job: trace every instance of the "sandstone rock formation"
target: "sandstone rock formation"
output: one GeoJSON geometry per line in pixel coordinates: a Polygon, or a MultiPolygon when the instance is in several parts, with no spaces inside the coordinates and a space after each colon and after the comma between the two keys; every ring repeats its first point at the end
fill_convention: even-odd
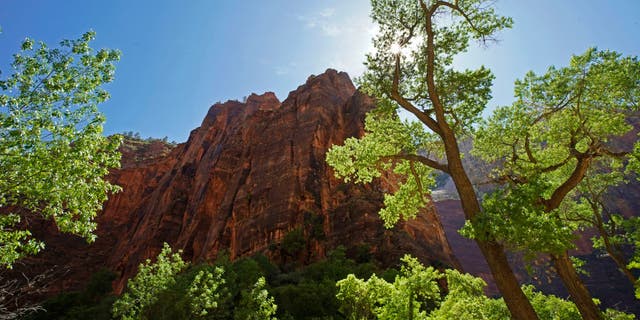
{"type": "MultiPolygon", "coordinates": [[[[157,253],[165,241],[182,250],[186,257],[194,261],[214,259],[221,250],[227,251],[231,259],[261,252],[277,260],[297,259],[307,262],[319,259],[329,250],[341,244],[351,248],[364,245],[388,263],[408,251],[428,262],[456,265],[437,217],[433,211],[425,211],[419,219],[399,226],[391,231],[384,230],[376,214],[380,207],[382,198],[381,185],[362,187],[345,184],[335,178],[324,160],[326,152],[331,145],[341,143],[346,137],[362,135],[364,114],[373,107],[373,100],[356,91],[347,74],[329,70],[324,74],[311,77],[281,104],[274,94],[252,95],[243,103],[232,101],[212,106],[200,127],[192,132],[187,142],[179,146],[166,157],[152,163],[130,168],[114,174],[114,181],[123,186],[124,192],[111,198],[105,207],[101,221],[107,226],[112,220],[129,226],[117,236],[119,240],[107,262],[126,278],[134,273],[140,261],[157,253]],[[284,238],[294,230],[305,235],[304,249],[289,253],[281,247],[284,238]]],[[[116,287],[121,290],[123,281],[116,287]]]]}
{"type": "Polygon", "coordinates": [[[120,274],[115,286],[117,292],[123,289],[126,279],[134,275],[140,262],[157,254],[164,242],[184,251],[184,257],[192,261],[209,261],[225,250],[232,259],[262,252],[276,261],[307,263],[321,258],[330,250],[341,244],[351,251],[365,250],[385,264],[396,264],[400,256],[408,252],[429,264],[459,266],[448,245],[438,217],[433,209],[423,211],[416,220],[400,224],[390,230],[384,229],[376,213],[381,208],[383,191],[391,188],[378,182],[364,187],[347,184],[334,178],[332,171],[325,162],[325,153],[331,145],[342,143],[347,137],[363,135],[364,114],[374,106],[373,100],[356,90],[347,74],[329,70],[320,75],[309,77],[305,84],[292,91],[284,102],[280,102],[273,93],[249,96],[246,102],[230,101],[212,106],[199,128],[192,131],[187,142],[179,145],[169,152],[161,146],[123,150],[123,168],[113,172],[110,179],[124,190],[111,197],[99,218],[98,242],[90,246],[77,242],[64,244],[65,236],[56,235],[61,241],[53,242],[38,259],[42,263],[49,260],[70,267],[67,283],[59,288],[72,288],[101,266],[106,266],[120,274]],[[302,241],[295,250],[287,247],[287,240],[296,234],[302,241]],[[50,254],[64,252],[76,248],[70,255],[50,254]]]}

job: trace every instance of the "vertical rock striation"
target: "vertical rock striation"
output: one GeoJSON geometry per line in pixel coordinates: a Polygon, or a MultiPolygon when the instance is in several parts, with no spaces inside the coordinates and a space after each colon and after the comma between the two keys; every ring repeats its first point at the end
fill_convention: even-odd
{"type": "Polygon", "coordinates": [[[222,249],[229,253],[231,259],[262,252],[279,261],[298,260],[304,263],[319,259],[329,250],[339,245],[364,248],[388,263],[407,251],[429,262],[457,265],[451,253],[439,221],[433,210],[426,210],[418,219],[389,230],[384,229],[376,214],[382,203],[382,186],[378,184],[364,187],[346,184],[334,178],[333,173],[324,160],[326,151],[334,144],[340,144],[348,137],[363,135],[363,117],[373,106],[373,101],[356,90],[347,74],[329,70],[323,74],[311,77],[282,103],[271,93],[249,96],[245,103],[231,101],[211,107],[201,126],[192,132],[188,140],[154,165],[114,174],[125,190],[108,201],[102,219],[104,224],[126,220],[127,229],[117,236],[119,240],[107,263],[121,273],[124,279],[132,275],[142,260],[157,253],[165,241],[182,250],[186,257],[194,261],[213,260],[222,249]],[[281,247],[283,239],[295,230],[305,235],[304,249],[289,253],[281,247]]]}
{"type": "Polygon", "coordinates": [[[364,252],[387,264],[396,264],[401,255],[409,252],[426,263],[454,266],[458,265],[451,252],[438,217],[433,209],[423,211],[416,220],[400,224],[391,230],[385,230],[377,214],[382,204],[384,185],[376,183],[366,186],[347,184],[334,178],[332,171],[325,162],[325,153],[333,144],[340,144],[349,137],[362,135],[365,113],[375,106],[373,100],[357,91],[346,73],[329,70],[320,75],[309,77],[305,84],[292,91],[283,103],[272,93],[248,96],[246,102],[230,101],[212,106],[199,128],[192,131],[187,142],[177,146],[169,152],[161,147],[123,148],[123,168],[113,172],[110,179],[123,188],[122,192],[110,197],[99,217],[98,241],[94,245],[81,247],[78,252],[93,252],[92,258],[80,259],[83,254],[74,252],[74,257],[49,256],[59,264],[73,265],[68,277],[86,280],[88,271],[104,265],[120,274],[114,289],[119,293],[143,260],[156,255],[164,242],[183,250],[185,259],[193,261],[211,261],[222,251],[227,252],[231,259],[262,253],[280,263],[295,262],[305,264],[321,258],[330,250],[340,245],[346,246],[348,252],[364,252]],[[298,247],[287,248],[287,239],[298,234],[298,247]]]}

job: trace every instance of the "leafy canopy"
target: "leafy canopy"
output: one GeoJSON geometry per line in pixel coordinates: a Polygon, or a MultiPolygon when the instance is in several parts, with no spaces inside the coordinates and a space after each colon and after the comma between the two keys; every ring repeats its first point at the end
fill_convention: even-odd
{"type": "Polygon", "coordinates": [[[385,208],[379,213],[389,228],[401,218],[412,218],[427,204],[429,188],[433,185],[433,169],[449,172],[448,164],[441,162],[445,153],[445,143],[450,145],[456,141],[445,141],[444,131],[450,131],[456,136],[462,137],[473,130],[491,96],[490,91],[493,76],[489,70],[483,67],[476,70],[455,70],[452,66],[454,57],[467,50],[471,40],[488,41],[500,30],[511,26],[511,19],[497,15],[488,2],[482,0],[453,2],[429,1],[373,0],[371,16],[380,29],[373,41],[375,52],[367,55],[366,70],[359,82],[361,90],[377,98],[378,108],[366,116],[366,135],[359,139],[348,139],[343,146],[333,146],[327,155],[327,161],[335,170],[337,176],[359,183],[366,183],[391,171],[400,178],[394,193],[385,196],[385,208]],[[401,121],[395,112],[401,108],[414,116],[419,122],[401,121]]]}
{"type": "Polygon", "coordinates": [[[223,278],[224,268],[216,267],[213,272],[206,270],[200,270],[189,286],[187,294],[191,302],[191,309],[193,314],[197,316],[205,316],[212,310],[216,309],[221,298],[220,288],[225,282],[223,278]]]}
{"type": "MultiPolygon", "coordinates": [[[[127,291],[114,303],[112,311],[115,318],[126,320],[133,320],[144,319],[144,310],[157,301],[159,294],[170,286],[175,282],[175,276],[189,265],[181,259],[181,252],[172,253],[170,246],[165,243],[155,262],[148,259],[142,264],[140,264],[138,272],[135,277],[128,281],[127,286],[127,291]]],[[[196,312],[199,316],[204,311],[209,304],[207,302],[200,299],[201,292],[197,288],[188,292],[195,297],[196,305],[196,312]]],[[[199,278],[198,283],[203,282],[204,287],[200,290],[207,290],[213,286],[209,283],[211,279],[206,274],[203,279],[199,278]]]]}
{"type": "Polygon", "coordinates": [[[109,95],[101,86],[114,80],[115,63],[121,54],[115,50],[103,49],[95,51],[89,45],[96,35],[91,30],[78,39],[61,41],[59,48],[50,48],[42,42],[37,44],[29,38],[24,41],[19,53],[14,55],[13,74],[0,80],[0,264],[11,267],[13,262],[28,254],[36,254],[45,244],[32,238],[29,230],[23,228],[20,223],[25,214],[36,214],[48,219],[53,219],[61,231],[79,235],[92,242],[95,238],[93,232],[96,228],[95,217],[109,193],[120,190],[103,179],[110,168],[119,167],[118,138],[106,138],[102,135],[104,116],[98,109],[98,104],[108,99],[109,95]]]}
{"type": "Polygon", "coordinates": [[[503,187],[486,198],[483,203],[484,214],[473,225],[477,235],[490,229],[494,236],[518,248],[536,252],[559,253],[572,248],[575,232],[594,225],[593,211],[589,202],[602,195],[609,187],[622,183],[621,173],[630,151],[616,146],[611,140],[626,134],[632,127],[626,121],[636,115],[640,93],[640,64],[636,57],[622,57],[619,53],[592,48],[580,55],[573,56],[568,66],[560,68],[550,67],[543,76],[530,72],[521,80],[516,81],[515,94],[517,99],[512,105],[497,108],[492,116],[481,124],[475,136],[473,153],[487,161],[500,164],[493,171],[493,179],[503,187]]]}
{"type": "Polygon", "coordinates": [[[427,319],[428,314],[440,298],[440,290],[436,281],[443,276],[432,267],[424,267],[413,257],[406,255],[402,260],[404,264],[399,275],[395,277],[394,283],[390,283],[374,274],[366,281],[358,279],[353,273],[337,283],[338,289],[337,297],[341,302],[341,310],[346,314],[348,319],[374,318],[379,319],[427,319]]]}
{"type": "MultiPolygon", "coordinates": [[[[362,280],[351,274],[337,283],[338,289],[337,297],[341,304],[340,309],[348,319],[423,319],[427,320],[464,319],[484,319],[489,320],[510,319],[510,314],[503,299],[488,298],[482,291],[486,284],[483,279],[467,274],[463,274],[455,270],[447,270],[443,273],[430,267],[424,267],[414,258],[407,255],[402,259],[404,263],[400,274],[390,283],[374,275],[367,280],[362,280]],[[446,278],[448,293],[441,293],[438,283],[442,278],[446,278]]],[[[533,286],[524,286],[523,291],[531,302],[540,319],[550,319],[575,320],[582,319],[574,303],[552,295],[548,295],[535,291],[533,286]]],[[[623,313],[610,309],[605,312],[605,319],[634,319],[633,315],[623,313]]]]}
{"type": "Polygon", "coordinates": [[[243,291],[241,295],[241,299],[234,315],[234,319],[239,320],[278,320],[275,316],[277,306],[274,301],[274,298],[269,296],[269,292],[265,289],[266,281],[264,277],[260,277],[251,289],[243,291]]]}
{"type": "Polygon", "coordinates": [[[490,88],[493,77],[490,71],[483,67],[476,70],[455,70],[452,66],[454,57],[467,50],[470,40],[488,41],[501,29],[511,27],[512,19],[497,15],[488,2],[483,0],[463,1],[452,3],[441,1],[429,1],[373,0],[371,17],[379,27],[379,33],[373,41],[375,53],[367,55],[367,70],[360,80],[361,87],[368,93],[378,98],[389,98],[413,114],[434,132],[440,131],[434,121],[440,121],[437,114],[443,112],[447,122],[458,132],[469,129],[471,125],[479,120],[482,111],[490,98],[490,88]],[[400,47],[400,52],[394,49],[400,47]]]}
{"type": "Polygon", "coordinates": [[[149,259],[139,266],[138,274],[128,281],[126,292],[115,301],[112,307],[113,318],[134,320],[145,319],[256,319],[262,320],[273,319],[277,309],[274,299],[266,289],[266,279],[261,276],[255,260],[241,260],[232,265],[224,260],[215,265],[203,264],[195,267],[184,261],[181,256],[182,251],[174,252],[166,242],[154,263],[149,259]]]}
{"type": "Polygon", "coordinates": [[[388,228],[392,227],[401,217],[405,219],[415,218],[419,209],[425,206],[428,200],[426,197],[429,187],[435,183],[432,173],[432,169],[421,163],[412,161],[409,155],[418,153],[418,146],[426,146],[431,138],[426,135],[417,135],[424,130],[417,123],[403,122],[388,109],[381,108],[367,114],[365,124],[366,135],[360,139],[350,138],[345,141],[343,146],[333,146],[326,156],[326,160],[334,169],[337,175],[344,177],[345,182],[354,181],[360,183],[369,183],[375,178],[383,177],[384,173],[388,171],[405,178],[393,194],[385,194],[384,199],[385,206],[379,213],[388,228]]]}

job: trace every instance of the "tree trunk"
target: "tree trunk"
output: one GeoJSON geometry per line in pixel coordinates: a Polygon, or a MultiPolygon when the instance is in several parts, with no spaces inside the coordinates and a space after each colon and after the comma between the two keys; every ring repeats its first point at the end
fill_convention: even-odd
{"type": "Polygon", "coordinates": [[[616,264],[621,271],[627,278],[630,281],[634,288],[638,288],[638,280],[635,276],[627,266],[627,265],[624,261],[624,259],[621,254],[608,245],[606,244],[605,249],[609,255],[609,256],[616,264]]]}
{"type": "MultiPolygon", "coordinates": [[[[570,295],[572,300],[578,308],[583,319],[602,319],[601,312],[594,302],[591,295],[579,277],[566,250],[561,254],[551,254],[551,259],[554,264],[556,271],[570,295]]],[[[543,200],[546,213],[551,214],[555,209],[559,208],[562,202],[569,193],[577,187],[584,177],[594,157],[582,154],[576,156],[577,162],[576,166],[567,180],[555,190],[548,200],[543,200]]]]}
{"type": "Polygon", "coordinates": [[[605,249],[609,256],[636,289],[638,286],[638,280],[633,274],[627,266],[627,263],[623,255],[614,246],[611,242],[609,235],[605,229],[604,224],[600,215],[597,205],[594,203],[592,203],[592,208],[598,231],[603,240],[605,249]]]}
{"type": "Polygon", "coordinates": [[[558,255],[550,255],[558,274],[564,284],[570,295],[572,300],[576,305],[583,319],[592,320],[597,320],[602,319],[601,312],[593,300],[589,292],[580,279],[566,251],[562,254],[558,255]]]}
{"type": "Polygon", "coordinates": [[[506,304],[514,320],[515,319],[538,319],[534,309],[522,290],[517,279],[514,274],[509,264],[503,247],[499,244],[495,242],[476,241],[489,266],[497,286],[502,294],[506,304]]]}
{"type": "MultiPolygon", "coordinates": [[[[488,264],[496,284],[502,295],[513,319],[520,320],[537,320],[538,317],[530,302],[524,294],[516,277],[507,259],[503,246],[497,242],[489,235],[487,241],[479,240],[475,239],[488,264]]],[[[478,201],[476,193],[462,165],[459,154],[457,143],[445,143],[445,148],[449,165],[450,174],[458,192],[465,216],[466,220],[471,220],[480,213],[480,205],[478,201]]]]}

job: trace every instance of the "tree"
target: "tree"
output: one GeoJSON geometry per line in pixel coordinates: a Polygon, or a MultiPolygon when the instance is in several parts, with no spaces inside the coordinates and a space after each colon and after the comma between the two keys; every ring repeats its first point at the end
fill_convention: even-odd
{"type": "Polygon", "coordinates": [[[113,317],[119,319],[237,319],[247,320],[254,319],[276,319],[274,316],[277,309],[274,298],[269,296],[269,292],[265,289],[266,281],[260,274],[260,270],[252,268],[258,264],[254,261],[244,259],[232,264],[225,258],[214,265],[206,264],[191,266],[181,258],[181,251],[172,253],[170,246],[166,243],[154,262],[148,259],[140,266],[138,272],[128,283],[126,292],[114,302],[112,309],[113,317]]]}
{"type": "Polygon", "coordinates": [[[635,288],[636,298],[640,298],[640,283],[631,270],[640,266],[634,263],[640,261],[640,217],[632,217],[626,218],[620,214],[612,212],[605,198],[610,188],[621,185],[625,182],[625,176],[622,170],[623,166],[617,166],[607,171],[595,172],[590,170],[577,189],[581,198],[580,201],[587,207],[586,211],[591,211],[591,216],[584,217],[583,221],[597,230],[598,235],[592,238],[593,248],[604,250],[610,258],[635,288]],[[626,257],[626,248],[634,248],[634,252],[630,263],[626,257]]]}
{"type": "MultiPolygon", "coordinates": [[[[352,274],[337,283],[338,289],[337,297],[341,302],[341,310],[348,319],[422,319],[426,320],[469,319],[501,320],[511,318],[504,299],[489,298],[482,292],[486,284],[482,279],[450,269],[443,273],[430,267],[425,268],[414,258],[407,255],[403,259],[404,265],[400,274],[390,283],[373,275],[366,281],[358,278],[352,274]],[[447,292],[441,293],[438,284],[438,279],[446,278],[447,292]]],[[[552,295],[547,295],[534,291],[533,286],[524,286],[523,290],[539,316],[543,319],[577,320],[582,318],[575,304],[552,295]]],[[[623,313],[613,310],[607,310],[606,319],[634,319],[633,315],[623,313]]]]}
{"type": "Polygon", "coordinates": [[[33,277],[28,277],[24,275],[20,278],[9,278],[6,274],[8,270],[3,268],[0,272],[0,319],[4,319],[8,320],[15,319],[20,319],[30,314],[43,310],[41,303],[33,302],[33,297],[46,292],[53,280],[60,276],[60,272],[54,268],[49,269],[33,277]]]}
{"type": "Polygon", "coordinates": [[[116,151],[120,141],[118,137],[106,138],[101,134],[105,118],[98,110],[98,104],[108,99],[109,95],[101,86],[112,81],[114,77],[115,63],[120,57],[117,50],[101,49],[96,52],[88,45],[95,36],[95,32],[87,32],[79,39],[62,41],[59,48],[50,48],[41,41],[37,46],[31,38],[24,41],[20,52],[14,55],[13,74],[0,81],[0,264],[9,267],[18,259],[29,254],[35,254],[45,246],[42,242],[34,239],[22,220],[26,214],[35,214],[55,222],[60,231],[79,235],[92,242],[95,238],[93,232],[96,228],[95,217],[109,193],[120,189],[103,179],[110,168],[118,167],[120,154],[116,151]]]}
{"type": "Polygon", "coordinates": [[[374,308],[377,301],[376,290],[373,290],[374,287],[384,287],[387,291],[390,286],[384,285],[386,281],[378,283],[381,279],[373,275],[367,281],[357,278],[354,274],[349,274],[346,278],[337,282],[338,290],[336,294],[337,299],[341,301],[340,310],[345,315],[348,320],[375,319],[374,308]]]}
{"type": "Polygon", "coordinates": [[[239,320],[278,320],[274,315],[275,315],[277,308],[273,297],[270,297],[268,291],[265,289],[266,281],[264,277],[260,277],[250,290],[244,290],[241,294],[241,298],[239,304],[235,310],[234,319],[239,320]]]}
{"type": "Polygon", "coordinates": [[[213,272],[206,270],[201,270],[195,277],[189,287],[187,295],[190,301],[191,313],[196,317],[205,317],[209,312],[218,308],[219,302],[221,298],[220,288],[221,289],[225,282],[223,278],[224,269],[220,267],[216,267],[213,272]]]}
{"type": "MultiPolygon", "coordinates": [[[[483,67],[476,70],[459,71],[452,68],[454,56],[466,50],[472,38],[487,43],[500,30],[511,26],[512,20],[495,13],[490,1],[481,0],[459,1],[386,1],[372,0],[372,18],[378,24],[380,32],[373,41],[376,52],[367,56],[367,69],[360,81],[361,89],[378,99],[379,110],[366,118],[366,135],[361,139],[348,139],[343,146],[331,148],[326,161],[335,168],[337,175],[358,182],[368,182],[390,170],[405,178],[394,194],[385,196],[385,208],[380,214],[387,224],[392,226],[400,217],[409,218],[416,214],[418,208],[426,206],[431,170],[435,169],[449,174],[456,186],[466,219],[472,222],[482,213],[478,196],[463,165],[458,142],[470,135],[490,98],[490,88],[493,77],[490,71],[483,67]],[[397,107],[406,110],[417,119],[419,123],[401,122],[395,113],[397,107]]],[[[534,309],[524,294],[507,260],[503,245],[489,233],[475,240],[487,261],[496,282],[514,319],[537,319],[534,309]]]]}
{"type": "MultiPolygon", "coordinates": [[[[474,277],[468,274],[462,274],[456,270],[446,270],[446,277],[449,290],[448,294],[443,300],[438,309],[431,313],[431,319],[445,320],[454,318],[465,319],[486,319],[488,320],[509,319],[509,313],[502,299],[490,299],[484,295],[483,289],[487,284],[480,278],[474,277]]],[[[564,319],[566,318],[558,317],[554,319],[564,319]]]]}
{"type": "Polygon", "coordinates": [[[632,128],[626,121],[638,107],[640,64],[636,58],[626,57],[612,51],[599,51],[593,48],[580,55],[572,56],[569,66],[561,68],[551,67],[543,76],[530,72],[521,80],[516,81],[515,91],[516,101],[513,105],[497,108],[492,116],[482,124],[476,134],[474,152],[488,161],[499,161],[502,165],[494,171],[494,179],[503,186],[483,202],[484,212],[469,225],[477,232],[477,237],[490,233],[494,238],[521,249],[549,254],[556,270],[584,319],[599,319],[601,313],[575,270],[568,252],[574,245],[575,233],[587,227],[598,227],[598,219],[602,222],[601,213],[593,200],[610,186],[616,184],[615,171],[619,170],[628,151],[620,150],[609,142],[612,138],[622,136],[632,128]]]}
{"type": "MultiPolygon", "coordinates": [[[[152,263],[150,259],[147,259],[144,264],[140,264],[138,272],[127,284],[127,291],[114,303],[112,311],[115,318],[130,320],[144,319],[144,313],[145,309],[154,304],[157,300],[160,293],[165,290],[175,282],[175,276],[186,268],[189,265],[181,259],[180,252],[173,253],[169,245],[165,243],[162,250],[157,257],[156,261],[152,263]]],[[[204,303],[199,311],[206,310],[208,304],[204,303]]],[[[194,290],[193,294],[196,298],[200,297],[200,293],[194,290]]],[[[208,277],[205,276],[202,280],[206,282],[208,277]]],[[[200,307],[201,303],[196,305],[200,307]]]]}
{"type": "Polygon", "coordinates": [[[352,274],[337,283],[338,289],[337,298],[342,302],[341,311],[345,313],[349,319],[379,319],[383,320],[400,319],[410,319],[415,320],[428,318],[428,314],[435,308],[440,298],[440,291],[437,281],[443,276],[432,267],[425,267],[412,257],[407,255],[402,258],[403,264],[400,275],[396,276],[394,282],[390,283],[378,277],[374,274],[366,281],[359,279],[352,274]]]}
{"type": "Polygon", "coordinates": [[[609,214],[602,204],[593,202],[594,218],[599,235],[593,238],[594,247],[600,249],[604,249],[620,270],[635,287],[635,297],[640,300],[640,282],[631,270],[634,269],[640,269],[640,217],[634,217],[626,218],[619,214],[609,214]],[[630,261],[625,258],[623,248],[632,247],[634,251],[630,261]],[[600,213],[607,213],[609,221],[605,222],[599,218],[600,213]]]}

